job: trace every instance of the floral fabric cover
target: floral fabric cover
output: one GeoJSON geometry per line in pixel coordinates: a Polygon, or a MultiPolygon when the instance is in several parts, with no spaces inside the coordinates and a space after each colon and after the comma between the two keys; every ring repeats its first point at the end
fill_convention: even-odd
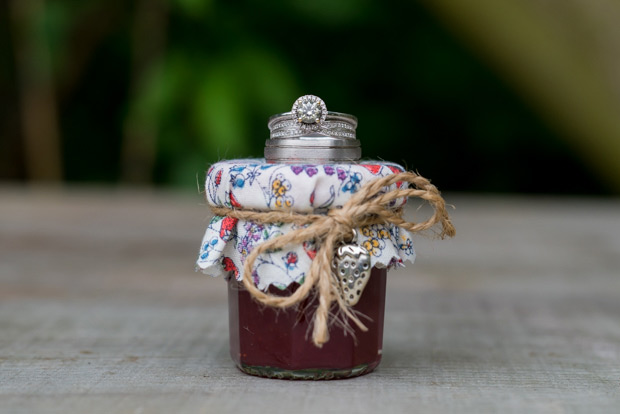
{"type": "MultiPolygon", "coordinates": [[[[373,179],[405,171],[402,167],[393,163],[373,161],[356,164],[269,164],[261,159],[219,161],[209,169],[205,184],[206,199],[209,205],[232,208],[259,210],[290,210],[301,213],[323,213],[332,208],[340,207],[362,186],[373,179]]],[[[197,270],[213,276],[232,274],[238,280],[242,280],[243,262],[253,247],[262,242],[286,233],[299,226],[285,223],[261,224],[228,217],[215,216],[208,225],[201,246],[196,266],[197,270]]],[[[256,260],[252,277],[258,288],[265,290],[271,285],[284,289],[293,282],[303,283],[304,277],[316,252],[317,247],[307,242],[300,245],[291,245],[280,251],[262,254],[256,260]]],[[[365,247],[371,255],[371,265],[380,267],[402,266],[405,260],[414,261],[415,255],[411,236],[408,232],[393,225],[373,225],[357,229],[357,243],[365,247]]],[[[392,202],[394,209],[406,204],[406,198],[392,202]]],[[[393,185],[391,189],[408,185],[400,182],[393,185]]]]}

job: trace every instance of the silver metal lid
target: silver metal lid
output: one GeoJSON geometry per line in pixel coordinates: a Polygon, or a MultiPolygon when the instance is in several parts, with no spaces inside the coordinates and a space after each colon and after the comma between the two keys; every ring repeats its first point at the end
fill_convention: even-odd
{"type": "Polygon", "coordinates": [[[296,100],[290,112],[278,114],[269,118],[270,139],[266,141],[264,156],[267,162],[281,163],[328,162],[352,162],[361,159],[361,148],[360,143],[356,138],[357,118],[352,115],[328,111],[323,100],[313,95],[305,95],[296,100]]]}

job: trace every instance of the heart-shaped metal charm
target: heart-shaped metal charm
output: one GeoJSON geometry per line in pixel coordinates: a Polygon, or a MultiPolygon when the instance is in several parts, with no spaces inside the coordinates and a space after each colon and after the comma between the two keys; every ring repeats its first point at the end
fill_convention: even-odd
{"type": "Polygon", "coordinates": [[[333,268],[339,283],[340,291],[341,296],[349,306],[353,306],[358,303],[364,289],[369,280],[371,271],[370,256],[369,252],[363,247],[353,244],[344,244],[337,249],[333,262],[333,268]]]}

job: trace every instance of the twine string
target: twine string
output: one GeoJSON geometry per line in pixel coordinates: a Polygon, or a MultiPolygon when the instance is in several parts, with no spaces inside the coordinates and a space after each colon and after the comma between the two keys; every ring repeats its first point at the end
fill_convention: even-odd
{"type": "Polygon", "coordinates": [[[291,211],[258,211],[221,207],[211,207],[213,214],[264,224],[279,222],[296,224],[302,226],[287,233],[264,242],[254,247],[246,258],[243,269],[243,284],[255,300],[265,305],[277,308],[288,308],[300,303],[310,294],[313,289],[317,290],[318,304],[314,315],[312,341],[319,348],[329,340],[328,324],[331,306],[335,301],[339,310],[363,332],[368,329],[340,295],[336,278],[332,275],[332,263],[336,247],[352,235],[352,229],[377,224],[392,224],[413,233],[428,230],[439,223],[442,229],[437,234],[441,239],[454,236],[455,232],[446,209],[445,203],[436,187],[425,178],[413,172],[404,172],[376,179],[364,185],[340,208],[331,209],[325,214],[304,214],[291,211]],[[313,241],[318,248],[304,282],[290,296],[276,296],[263,291],[254,284],[252,276],[254,263],[260,254],[281,249],[287,245],[308,242],[313,241]],[[433,214],[425,221],[416,223],[407,221],[402,217],[403,208],[390,208],[390,202],[406,197],[414,197],[428,201],[434,210],[433,214]],[[406,182],[414,186],[409,188],[398,188],[387,192],[387,187],[398,182],[406,182]]]}

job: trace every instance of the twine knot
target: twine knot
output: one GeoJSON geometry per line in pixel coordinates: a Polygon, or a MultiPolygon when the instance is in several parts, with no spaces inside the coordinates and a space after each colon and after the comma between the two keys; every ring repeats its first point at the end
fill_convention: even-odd
{"type": "Polygon", "coordinates": [[[445,207],[445,203],[436,187],[425,178],[413,172],[405,172],[376,179],[364,185],[340,208],[331,209],[325,214],[306,214],[289,211],[270,211],[264,212],[216,207],[210,207],[215,215],[231,217],[263,224],[278,222],[297,224],[301,227],[255,246],[245,259],[243,271],[243,284],[255,300],[270,307],[287,308],[302,302],[315,288],[318,295],[318,305],[314,315],[312,341],[319,348],[329,340],[328,324],[331,306],[335,301],[340,311],[362,331],[367,331],[366,327],[355,314],[340,295],[336,279],[332,273],[332,263],[335,251],[341,241],[350,240],[354,229],[375,224],[392,224],[412,232],[428,230],[436,224],[441,224],[440,238],[453,237],[455,231],[445,207]],[[290,296],[277,296],[261,291],[254,283],[252,279],[253,266],[256,259],[261,253],[283,248],[287,245],[301,243],[313,240],[317,247],[317,252],[306,275],[304,283],[290,296]],[[395,200],[406,197],[416,197],[428,201],[434,209],[433,215],[425,221],[419,223],[409,222],[402,218],[403,209],[391,207],[395,200]],[[408,182],[412,187],[386,191],[391,184],[408,182]]]}
{"type": "Polygon", "coordinates": [[[355,228],[356,221],[354,217],[350,215],[348,210],[341,208],[335,208],[328,211],[326,221],[335,228],[332,231],[338,234],[345,233],[351,234],[351,229],[355,228]]]}

